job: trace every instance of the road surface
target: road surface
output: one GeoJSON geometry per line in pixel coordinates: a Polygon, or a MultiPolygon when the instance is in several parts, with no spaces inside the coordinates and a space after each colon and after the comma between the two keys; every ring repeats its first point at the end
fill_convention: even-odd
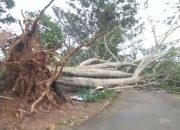
{"type": "Polygon", "coordinates": [[[131,90],[122,93],[118,97],[112,104],[112,106],[106,110],[101,114],[87,121],[81,125],[74,128],[71,130],[180,130],[180,96],[176,95],[172,95],[164,93],[148,91],[143,91],[131,90]]]}

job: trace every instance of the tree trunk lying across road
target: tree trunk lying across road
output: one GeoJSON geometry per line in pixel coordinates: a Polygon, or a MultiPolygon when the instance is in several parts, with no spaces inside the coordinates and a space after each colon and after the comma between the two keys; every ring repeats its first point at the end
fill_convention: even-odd
{"type": "Polygon", "coordinates": [[[104,63],[106,61],[96,58],[92,58],[90,59],[89,59],[80,63],[79,66],[85,66],[97,63],[104,63]]]}
{"type": "Polygon", "coordinates": [[[127,78],[132,76],[132,74],[130,73],[128,73],[120,71],[113,69],[115,70],[101,69],[94,69],[87,67],[65,67],[63,70],[63,75],[66,76],[72,76],[81,77],[96,78],[127,78]]]}
{"type": "Polygon", "coordinates": [[[143,75],[139,75],[142,73],[138,73],[140,74],[134,76],[134,74],[133,73],[137,72],[139,68],[137,64],[133,63],[125,62],[119,63],[121,62],[103,62],[105,63],[99,62],[93,62],[96,61],[101,61],[103,60],[99,60],[92,58],[94,59],[88,59],[87,62],[85,61],[81,63],[80,64],[79,66],[71,67],[64,67],[63,70],[62,75],[56,82],[57,84],[61,86],[65,86],[81,88],[95,88],[98,86],[103,86],[104,88],[108,88],[125,85],[134,85],[138,83],[142,83],[143,79],[144,79],[143,75]],[[134,72],[130,73],[124,71],[126,70],[128,71],[129,66],[130,67],[132,67],[136,70],[134,72]],[[128,68],[126,69],[123,68],[128,68]]]}
{"type": "Polygon", "coordinates": [[[121,85],[132,85],[137,83],[141,81],[142,79],[143,78],[139,77],[122,78],[121,80],[121,78],[117,79],[103,79],[93,78],[77,77],[61,77],[61,79],[57,80],[57,83],[68,86],[81,87],[90,87],[94,88],[98,86],[102,86],[107,88],[109,87],[113,87],[121,85]]]}
{"type": "Polygon", "coordinates": [[[113,68],[125,66],[130,66],[137,67],[137,65],[133,63],[129,62],[121,62],[123,63],[117,62],[106,62],[108,63],[104,63],[92,65],[88,65],[89,68],[103,69],[109,68],[113,68]]]}
{"type": "MultiPolygon", "coordinates": [[[[156,55],[158,52],[159,48],[158,47],[160,46],[156,46],[154,50],[148,55],[143,58],[138,63],[130,62],[110,62],[95,58],[89,59],[79,64],[79,66],[71,67],[64,67],[62,74],[62,75],[56,82],[60,85],[68,86],[73,87],[85,87],[94,88],[98,86],[102,86],[105,88],[112,88],[112,87],[128,85],[137,86],[137,84],[143,85],[152,82],[156,82],[156,78],[152,77],[147,78],[144,74],[145,70],[151,68],[151,66],[153,70],[152,62],[153,63],[157,62],[158,58],[157,59],[156,55]],[[129,68],[132,68],[132,71],[129,72],[129,68]]],[[[150,73],[147,70],[148,74],[150,73]]]]}

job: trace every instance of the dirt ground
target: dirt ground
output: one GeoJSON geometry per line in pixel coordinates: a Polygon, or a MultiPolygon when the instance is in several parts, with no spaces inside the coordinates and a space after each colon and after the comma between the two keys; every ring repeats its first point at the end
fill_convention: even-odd
{"type": "MultiPolygon", "coordinates": [[[[56,107],[52,108],[52,106],[44,105],[47,107],[40,106],[36,109],[37,113],[32,114],[28,114],[23,110],[27,110],[28,105],[24,105],[27,107],[25,108],[22,104],[22,99],[13,99],[15,100],[1,99],[0,97],[0,130],[54,130],[57,128],[66,128],[74,126],[79,124],[95,115],[101,111],[107,106],[110,104],[111,100],[106,100],[96,103],[88,103],[73,101],[74,102],[68,101],[68,103],[61,104],[58,108],[56,107]]],[[[73,94],[69,94],[67,95],[72,95],[73,94]]],[[[69,100],[69,96],[68,97],[69,100]]]]}

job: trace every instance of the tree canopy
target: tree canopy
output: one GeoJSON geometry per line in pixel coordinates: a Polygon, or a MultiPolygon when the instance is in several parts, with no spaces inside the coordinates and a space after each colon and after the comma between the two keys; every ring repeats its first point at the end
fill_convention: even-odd
{"type": "MultiPolygon", "coordinates": [[[[39,29],[38,27],[40,33],[41,41],[42,44],[45,48],[52,49],[56,48],[57,49],[61,47],[64,40],[61,28],[59,24],[58,25],[57,21],[53,20],[52,17],[46,14],[43,14],[40,21],[39,25],[39,29]]],[[[36,17],[37,17],[38,13],[36,12],[27,12],[26,10],[26,14],[29,18],[30,23],[32,24],[33,19],[36,17]]]]}
{"type": "Polygon", "coordinates": [[[15,7],[15,2],[12,0],[1,0],[0,3],[0,22],[4,24],[4,23],[8,23],[7,24],[11,23],[15,21],[15,17],[14,19],[9,13],[7,15],[8,10],[13,9],[11,8],[15,7]]]}
{"type": "Polygon", "coordinates": [[[135,15],[137,14],[138,6],[137,2],[133,0],[113,0],[115,1],[107,0],[89,0],[83,1],[85,0],[69,0],[68,3],[71,8],[72,6],[73,11],[69,11],[67,12],[55,6],[53,8],[55,14],[58,19],[64,33],[66,37],[70,38],[71,40],[80,44],[87,41],[89,37],[103,31],[107,30],[111,33],[108,33],[105,37],[107,38],[103,38],[97,41],[96,47],[92,46],[89,50],[86,50],[84,54],[88,55],[90,57],[95,57],[99,56],[99,57],[104,59],[105,58],[113,58],[118,55],[118,44],[123,42],[126,39],[124,38],[131,39],[136,35],[141,32],[140,28],[134,32],[132,31],[128,31],[130,30],[138,23],[138,19],[136,19],[135,15]],[[110,51],[105,51],[108,49],[110,51]]]}

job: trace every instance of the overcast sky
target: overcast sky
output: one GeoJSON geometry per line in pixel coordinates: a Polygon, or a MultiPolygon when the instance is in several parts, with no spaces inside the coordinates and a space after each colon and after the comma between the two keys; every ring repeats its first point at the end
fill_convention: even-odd
{"type": "MultiPolygon", "coordinates": [[[[169,28],[169,26],[162,24],[163,20],[164,20],[168,17],[173,16],[179,16],[180,12],[175,12],[175,11],[172,7],[177,5],[178,2],[179,4],[179,0],[149,0],[149,9],[148,7],[147,11],[150,17],[151,16],[154,21],[157,36],[161,35],[166,32],[169,28]],[[158,21],[159,21],[159,23],[155,22],[158,21]]],[[[139,12],[141,17],[143,17],[145,22],[145,26],[146,30],[145,30],[143,35],[142,35],[146,40],[146,44],[150,44],[154,43],[153,38],[152,31],[151,31],[152,29],[148,20],[147,19],[147,14],[146,14],[144,9],[141,9],[139,12]]],[[[169,41],[172,41],[176,39],[180,38],[180,29],[176,31],[167,39],[167,43],[169,41]]],[[[143,0],[137,0],[140,1],[145,1],[143,0]]]]}
{"type": "MultiPolygon", "coordinates": [[[[149,0],[149,7],[148,12],[151,17],[156,21],[161,21],[167,17],[173,15],[173,10],[169,7],[175,3],[177,3],[180,1],[178,0],[149,0]],[[172,4],[167,4],[167,3],[171,3],[172,4]],[[165,12],[164,9],[167,9],[165,12]]],[[[22,10],[34,11],[42,9],[50,0],[14,0],[16,4],[16,6],[11,12],[13,16],[17,19],[22,19],[21,13],[21,9],[22,10]]],[[[151,29],[147,20],[147,18],[145,12],[141,6],[141,9],[139,15],[139,16],[143,17],[143,22],[144,20],[146,24],[145,26],[146,30],[144,32],[141,36],[142,38],[146,39],[146,46],[154,44],[153,43],[153,37],[151,31],[151,29]]],[[[161,23],[158,24],[156,24],[157,34],[158,35],[162,34],[164,32],[169,28],[161,23]]],[[[52,4],[58,6],[63,9],[67,9],[68,7],[66,4],[65,0],[54,0],[56,1],[52,4]]],[[[14,32],[20,31],[19,25],[12,24],[14,25],[10,26],[7,26],[6,29],[11,31],[14,32]]],[[[180,36],[180,30],[179,30],[174,33],[174,35],[168,40],[173,40],[180,36]]],[[[46,9],[46,13],[53,15],[52,9],[50,8],[49,7],[47,11],[46,9]]],[[[147,0],[145,0],[138,0],[138,2],[143,2],[147,0]]]]}

